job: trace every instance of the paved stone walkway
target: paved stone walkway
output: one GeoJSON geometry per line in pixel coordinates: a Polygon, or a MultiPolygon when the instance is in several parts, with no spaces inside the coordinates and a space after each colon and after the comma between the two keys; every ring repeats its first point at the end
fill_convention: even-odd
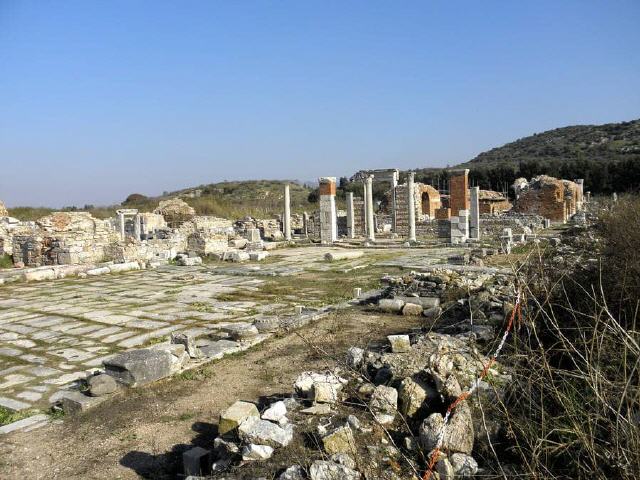
{"type": "MultiPolygon", "coordinates": [[[[174,331],[206,335],[217,332],[233,323],[246,322],[257,316],[280,314],[293,309],[294,304],[304,298],[285,299],[285,304],[251,302],[252,294],[267,279],[262,275],[291,275],[303,269],[318,270],[351,268],[373,263],[383,252],[368,251],[362,258],[347,262],[326,263],[323,255],[332,249],[321,247],[307,247],[273,252],[274,258],[265,264],[218,265],[199,267],[184,267],[168,266],[157,269],[82,279],[75,278],[34,283],[8,285],[0,288],[0,405],[15,410],[46,406],[63,390],[90,372],[101,367],[103,359],[117,352],[144,345],[167,336],[174,331]],[[246,294],[246,301],[223,301],[225,295],[239,290],[246,294]]],[[[407,250],[407,255],[413,257],[421,253],[407,250]]]]}

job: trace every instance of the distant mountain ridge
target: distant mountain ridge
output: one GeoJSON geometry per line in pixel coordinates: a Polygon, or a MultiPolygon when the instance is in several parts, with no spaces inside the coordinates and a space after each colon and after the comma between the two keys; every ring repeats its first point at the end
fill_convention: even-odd
{"type": "Polygon", "coordinates": [[[508,163],[534,161],[540,162],[559,161],[567,162],[578,161],[585,161],[612,162],[630,160],[640,160],[640,118],[632,121],[599,125],[580,125],[563,127],[531,135],[481,153],[471,160],[458,166],[467,168],[495,166],[508,163]]]}

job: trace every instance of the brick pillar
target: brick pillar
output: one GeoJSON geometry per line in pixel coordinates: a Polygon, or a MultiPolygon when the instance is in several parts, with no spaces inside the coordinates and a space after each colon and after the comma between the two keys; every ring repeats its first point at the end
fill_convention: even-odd
{"type": "Polygon", "coordinates": [[[346,198],[347,214],[347,238],[355,238],[355,224],[354,209],[353,192],[347,192],[346,198]]]}
{"type": "Polygon", "coordinates": [[[326,244],[331,244],[337,240],[337,225],[335,200],[336,190],[336,177],[321,177],[319,180],[320,206],[320,231],[321,243],[326,244]]]}
{"type": "Polygon", "coordinates": [[[453,215],[457,215],[460,210],[470,210],[470,204],[468,178],[469,169],[464,170],[455,170],[451,172],[450,182],[450,208],[453,215]]]}
{"type": "Polygon", "coordinates": [[[471,188],[470,203],[470,229],[469,236],[471,239],[480,240],[480,222],[479,199],[479,193],[480,189],[476,186],[471,188]]]}

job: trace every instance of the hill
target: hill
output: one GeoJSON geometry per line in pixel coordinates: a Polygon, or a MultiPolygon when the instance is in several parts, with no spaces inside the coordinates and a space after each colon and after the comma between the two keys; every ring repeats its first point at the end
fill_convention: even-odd
{"type": "MultiPolygon", "coordinates": [[[[311,189],[294,181],[280,180],[252,180],[250,181],[228,181],[203,185],[171,192],[164,192],[161,196],[151,197],[136,193],[131,194],[119,205],[100,207],[86,204],[83,208],[67,207],[60,210],[66,211],[85,210],[100,218],[115,216],[116,209],[124,207],[138,209],[143,212],[153,211],[161,200],[177,197],[181,198],[196,210],[198,215],[212,215],[232,219],[237,219],[249,215],[259,218],[267,218],[283,212],[284,187],[285,183],[290,183],[291,211],[299,213],[305,210],[310,211],[317,207],[310,204],[308,200],[311,189]]],[[[18,207],[9,209],[9,214],[23,220],[35,220],[55,210],[49,208],[18,207]]]]}
{"type": "MultiPolygon", "coordinates": [[[[514,180],[520,177],[530,178],[537,175],[544,174],[559,178],[572,179],[582,178],[585,182],[585,189],[595,194],[608,194],[612,192],[637,191],[640,187],[640,120],[599,125],[570,126],[551,130],[526,137],[482,153],[471,160],[454,167],[470,169],[470,182],[484,189],[508,191],[514,180]]],[[[422,169],[417,171],[416,180],[437,186],[446,185],[449,173],[446,169],[422,169]]]]}
{"type": "Polygon", "coordinates": [[[640,160],[640,120],[600,125],[590,125],[570,126],[551,130],[529,136],[482,153],[460,166],[471,168],[481,165],[486,166],[504,163],[535,161],[542,162],[560,160],[564,162],[579,161],[617,162],[631,159],[640,160]]]}

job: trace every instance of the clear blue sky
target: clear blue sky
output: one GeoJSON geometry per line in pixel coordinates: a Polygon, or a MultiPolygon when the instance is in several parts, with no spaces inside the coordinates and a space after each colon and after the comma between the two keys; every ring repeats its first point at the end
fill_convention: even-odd
{"type": "Polygon", "coordinates": [[[120,202],[131,192],[149,194],[228,179],[281,178],[311,180],[322,175],[347,175],[361,168],[442,166],[466,161],[482,151],[533,133],[565,125],[622,121],[640,117],[640,0],[566,1],[555,0],[517,1],[213,1],[92,1],[0,0],[0,199],[9,205],[78,205],[120,202]]]}

